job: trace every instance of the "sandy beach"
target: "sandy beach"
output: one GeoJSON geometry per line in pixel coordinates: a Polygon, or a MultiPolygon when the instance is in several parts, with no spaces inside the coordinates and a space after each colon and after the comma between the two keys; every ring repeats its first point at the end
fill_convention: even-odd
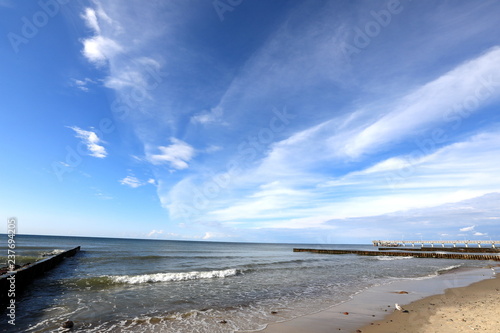
{"type": "Polygon", "coordinates": [[[320,312],[270,325],[261,332],[265,333],[325,333],[330,332],[395,333],[405,332],[438,333],[475,331],[500,333],[500,310],[498,306],[500,299],[500,278],[496,277],[491,268],[471,271],[462,271],[446,274],[428,279],[409,281],[399,281],[390,284],[370,288],[358,294],[348,301],[320,312]],[[395,309],[395,302],[403,306],[404,312],[395,309]]]}
{"type": "Polygon", "coordinates": [[[500,301],[500,276],[473,284],[467,287],[448,289],[444,294],[431,296],[404,306],[403,309],[409,312],[396,311],[382,320],[373,323],[360,329],[364,333],[398,333],[402,332],[429,333],[468,332],[472,331],[496,333],[500,332],[500,309],[498,305],[500,301]]]}

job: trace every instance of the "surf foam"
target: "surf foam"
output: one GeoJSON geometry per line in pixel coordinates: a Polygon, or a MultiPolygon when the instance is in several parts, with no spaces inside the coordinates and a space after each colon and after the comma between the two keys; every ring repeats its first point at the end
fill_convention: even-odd
{"type": "Polygon", "coordinates": [[[241,273],[238,269],[228,269],[226,270],[204,271],[181,272],[177,273],[162,273],[148,274],[132,276],[127,275],[117,276],[108,276],[112,281],[116,283],[137,284],[147,283],[164,282],[185,281],[202,279],[223,278],[237,275],[241,273]]]}
{"type": "Polygon", "coordinates": [[[410,259],[414,259],[413,258],[412,256],[400,256],[402,257],[394,256],[377,256],[374,258],[378,258],[376,259],[384,261],[395,260],[410,259]]]}

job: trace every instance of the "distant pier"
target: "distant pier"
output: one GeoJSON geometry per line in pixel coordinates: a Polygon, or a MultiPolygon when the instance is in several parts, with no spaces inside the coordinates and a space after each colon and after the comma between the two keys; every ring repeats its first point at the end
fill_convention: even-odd
{"type": "Polygon", "coordinates": [[[294,248],[292,252],[308,252],[322,254],[332,254],[336,255],[347,254],[354,254],[366,256],[405,256],[419,258],[430,258],[453,259],[480,260],[489,260],[500,261],[500,255],[486,254],[477,254],[459,253],[419,252],[415,251],[413,252],[391,251],[371,251],[349,250],[344,250],[312,249],[294,248]]]}
{"type": "Polygon", "coordinates": [[[32,280],[42,275],[47,271],[53,268],[63,261],[64,258],[73,256],[80,251],[80,246],[74,248],[41,260],[37,261],[36,262],[22,267],[16,270],[7,272],[0,276],[0,304],[5,303],[8,299],[9,291],[13,292],[11,288],[15,288],[15,294],[21,293],[32,280]]]}
{"type": "Polygon", "coordinates": [[[452,244],[454,248],[458,245],[465,245],[466,249],[470,245],[474,245],[480,248],[483,246],[488,246],[494,248],[500,245],[500,241],[494,241],[490,240],[486,241],[476,240],[462,240],[464,241],[457,240],[451,241],[441,240],[437,241],[411,240],[407,241],[381,240],[372,241],[374,246],[389,247],[404,247],[411,244],[413,248],[418,243],[422,247],[429,244],[432,248],[436,245],[441,245],[441,247],[445,247],[445,245],[452,244]]]}

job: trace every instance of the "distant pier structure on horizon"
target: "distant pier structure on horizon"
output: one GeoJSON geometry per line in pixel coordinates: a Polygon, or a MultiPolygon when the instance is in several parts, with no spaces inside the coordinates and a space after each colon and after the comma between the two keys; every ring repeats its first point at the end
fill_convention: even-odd
{"type": "Polygon", "coordinates": [[[374,246],[385,247],[398,247],[403,246],[404,248],[407,244],[411,244],[413,248],[416,244],[420,244],[422,248],[425,245],[431,245],[432,248],[436,244],[445,247],[445,244],[453,244],[453,247],[457,247],[457,244],[461,245],[465,245],[465,247],[469,247],[469,245],[476,245],[481,249],[482,245],[491,246],[492,248],[496,248],[496,246],[500,246],[500,241],[496,241],[488,240],[487,241],[481,240],[455,240],[453,241],[447,240],[431,241],[417,240],[402,241],[388,240],[372,240],[374,246]]]}

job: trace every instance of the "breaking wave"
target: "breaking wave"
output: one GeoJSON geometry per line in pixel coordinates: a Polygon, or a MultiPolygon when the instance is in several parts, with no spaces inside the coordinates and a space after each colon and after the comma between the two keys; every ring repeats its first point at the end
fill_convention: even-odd
{"type": "Polygon", "coordinates": [[[126,275],[104,276],[82,279],[76,281],[76,284],[80,286],[91,286],[119,284],[142,284],[147,283],[170,282],[184,281],[204,279],[223,278],[239,275],[243,272],[236,269],[228,269],[226,270],[200,271],[169,273],[160,273],[137,275],[126,275]]]}
{"type": "Polygon", "coordinates": [[[462,264],[457,264],[459,265],[454,265],[443,268],[437,270],[437,274],[439,275],[459,268],[462,267],[462,264]]]}
{"type": "Polygon", "coordinates": [[[128,275],[122,276],[110,276],[111,280],[117,283],[138,284],[146,283],[163,282],[182,281],[204,279],[219,278],[223,278],[236,275],[240,272],[235,269],[226,269],[228,270],[210,271],[201,271],[203,272],[195,271],[191,272],[169,273],[143,274],[145,275],[129,276],[128,275]]]}
{"type": "Polygon", "coordinates": [[[414,257],[410,256],[377,256],[374,258],[378,258],[376,259],[384,261],[395,260],[407,259],[411,259],[414,257]]]}
{"type": "Polygon", "coordinates": [[[64,252],[66,250],[59,249],[55,249],[55,250],[48,252],[42,252],[41,255],[43,257],[48,257],[60,254],[64,252]]]}

